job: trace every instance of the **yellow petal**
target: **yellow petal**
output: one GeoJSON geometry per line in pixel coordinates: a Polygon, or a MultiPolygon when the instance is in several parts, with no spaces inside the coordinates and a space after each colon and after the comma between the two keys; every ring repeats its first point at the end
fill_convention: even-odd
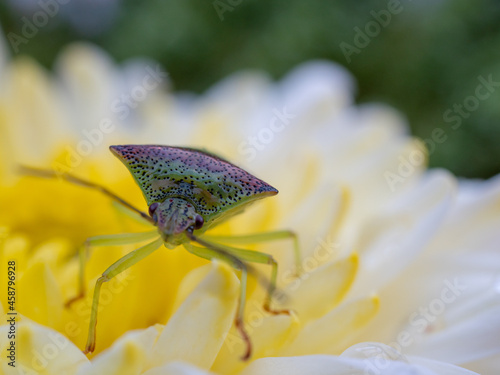
{"type": "Polygon", "coordinates": [[[26,164],[34,164],[47,161],[47,157],[51,155],[54,149],[72,131],[68,127],[65,107],[61,105],[61,97],[51,78],[39,64],[29,58],[20,58],[13,62],[10,67],[5,84],[10,94],[5,101],[9,111],[9,134],[10,142],[16,145],[13,149],[16,160],[26,164]]]}
{"type": "Polygon", "coordinates": [[[135,375],[141,373],[144,369],[151,352],[154,343],[158,335],[158,330],[154,326],[144,330],[133,331],[125,335],[121,338],[110,348],[93,359],[92,364],[81,369],[77,375],[99,375],[103,374],[110,375],[135,375]]]}
{"type": "Polygon", "coordinates": [[[10,142],[12,130],[10,127],[12,115],[10,110],[8,104],[0,100],[0,171],[1,185],[9,185],[13,183],[16,178],[15,174],[16,166],[14,155],[16,145],[10,142]]]}
{"type": "Polygon", "coordinates": [[[302,324],[322,316],[329,311],[339,303],[345,295],[354,280],[358,266],[358,256],[354,254],[348,258],[326,264],[309,273],[303,274],[288,285],[284,291],[286,297],[283,304],[280,308],[286,308],[295,310],[302,324]]]}
{"type": "Polygon", "coordinates": [[[181,282],[179,286],[173,307],[173,311],[177,311],[182,304],[188,297],[196,288],[207,276],[211,271],[213,267],[212,264],[207,264],[200,267],[195,268],[184,277],[181,282]]]}
{"type": "Polygon", "coordinates": [[[30,258],[28,265],[30,265],[38,262],[42,262],[50,266],[51,270],[55,271],[57,266],[62,262],[65,261],[74,254],[75,250],[71,245],[69,241],[65,239],[59,238],[55,238],[51,240],[44,243],[35,249],[34,250],[32,255],[30,258]]]}
{"type": "Polygon", "coordinates": [[[351,338],[376,315],[379,305],[378,297],[368,297],[346,303],[331,311],[321,318],[316,320],[305,326],[298,336],[290,346],[284,350],[283,355],[303,355],[325,353],[337,353],[345,347],[347,341],[351,338]]]}
{"type": "Polygon", "coordinates": [[[19,281],[18,286],[17,307],[18,311],[27,317],[39,323],[56,329],[60,329],[63,306],[62,295],[53,273],[45,263],[38,262],[29,267],[19,281]]]}
{"type": "Polygon", "coordinates": [[[231,269],[223,263],[214,262],[212,270],[203,281],[184,302],[168,322],[158,340],[153,350],[153,356],[150,367],[160,366],[171,361],[178,360],[185,361],[206,369],[210,368],[233,322],[239,293],[239,282],[231,269]]]}

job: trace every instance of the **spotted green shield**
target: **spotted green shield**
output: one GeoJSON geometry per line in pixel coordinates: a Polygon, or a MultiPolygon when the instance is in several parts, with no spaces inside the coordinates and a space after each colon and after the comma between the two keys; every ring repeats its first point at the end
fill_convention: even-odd
{"type": "Polygon", "coordinates": [[[192,204],[205,221],[205,229],[218,222],[240,212],[249,204],[259,199],[277,194],[277,189],[238,167],[214,155],[197,149],[165,146],[159,145],[123,145],[110,147],[111,151],[126,165],[140,187],[149,205],[155,202],[162,202],[169,198],[180,198],[184,199],[192,204]]]}

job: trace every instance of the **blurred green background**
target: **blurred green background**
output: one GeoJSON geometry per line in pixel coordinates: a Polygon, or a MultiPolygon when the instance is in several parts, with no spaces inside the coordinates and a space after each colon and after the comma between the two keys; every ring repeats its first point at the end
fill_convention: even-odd
{"type": "Polygon", "coordinates": [[[77,40],[88,40],[104,48],[118,61],[141,54],[159,60],[170,74],[175,89],[201,92],[223,77],[241,69],[252,68],[265,70],[277,79],[301,62],[321,58],[340,63],[353,73],[358,82],[358,103],[377,101],[388,103],[401,111],[408,117],[413,133],[422,138],[432,138],[433,129],[442,128],[449,139],[431,150],[430,165],[445,167],[461,177],[486,178],[500,172],[500,49],[500,2],[492,0],[392,0],[388,1],[316,0],[149,0],[4,0],[0,4],[0,21],[5,35],[12,33],[22,36],[26,21],[32,20],[36,12],[54,12],[30,43],[19,43],[11,53],[30,55],[50,69],[59,51],[67,44],[77,40]],[[481,78],[499,83],[480,88],[481,78]],[[352,53],[345,58],[348,48],[352,53]]]}

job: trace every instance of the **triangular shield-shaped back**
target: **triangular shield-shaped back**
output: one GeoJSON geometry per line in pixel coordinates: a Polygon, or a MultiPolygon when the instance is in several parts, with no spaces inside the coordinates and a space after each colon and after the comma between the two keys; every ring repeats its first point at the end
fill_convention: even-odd
{"type": "Polygon", "coordinates": [[[236,166],[214,155],[195,149],[155,145],[122,145],[120,146],[111,146],[110,150],[126,165],[140,187],[149,205],[155,202],[162,202],[166,199],[172,197],[184,198],[195,206],[199,214],[203,216],[206,224],[210,221],[223,216],[230,216],[252,202],[259,199],[277,194],[277,190],[265,182],[236,166]]]}

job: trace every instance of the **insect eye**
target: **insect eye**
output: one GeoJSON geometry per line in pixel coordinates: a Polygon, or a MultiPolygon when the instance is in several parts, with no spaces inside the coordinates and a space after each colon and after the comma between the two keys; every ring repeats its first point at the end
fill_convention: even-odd
{"type": "Polygon", "coordinates": [[[149,212],[150,216],[153,216],[154,212],[155,212],[159,205],[157,202],[154,203],[149,206],[149,212]]]}
{"type": "Polygon", "coordinates": [[[202,216],[198,215],[195,218],[194,229],[200,229],[204,224],[204,220],[202,216]]]}

